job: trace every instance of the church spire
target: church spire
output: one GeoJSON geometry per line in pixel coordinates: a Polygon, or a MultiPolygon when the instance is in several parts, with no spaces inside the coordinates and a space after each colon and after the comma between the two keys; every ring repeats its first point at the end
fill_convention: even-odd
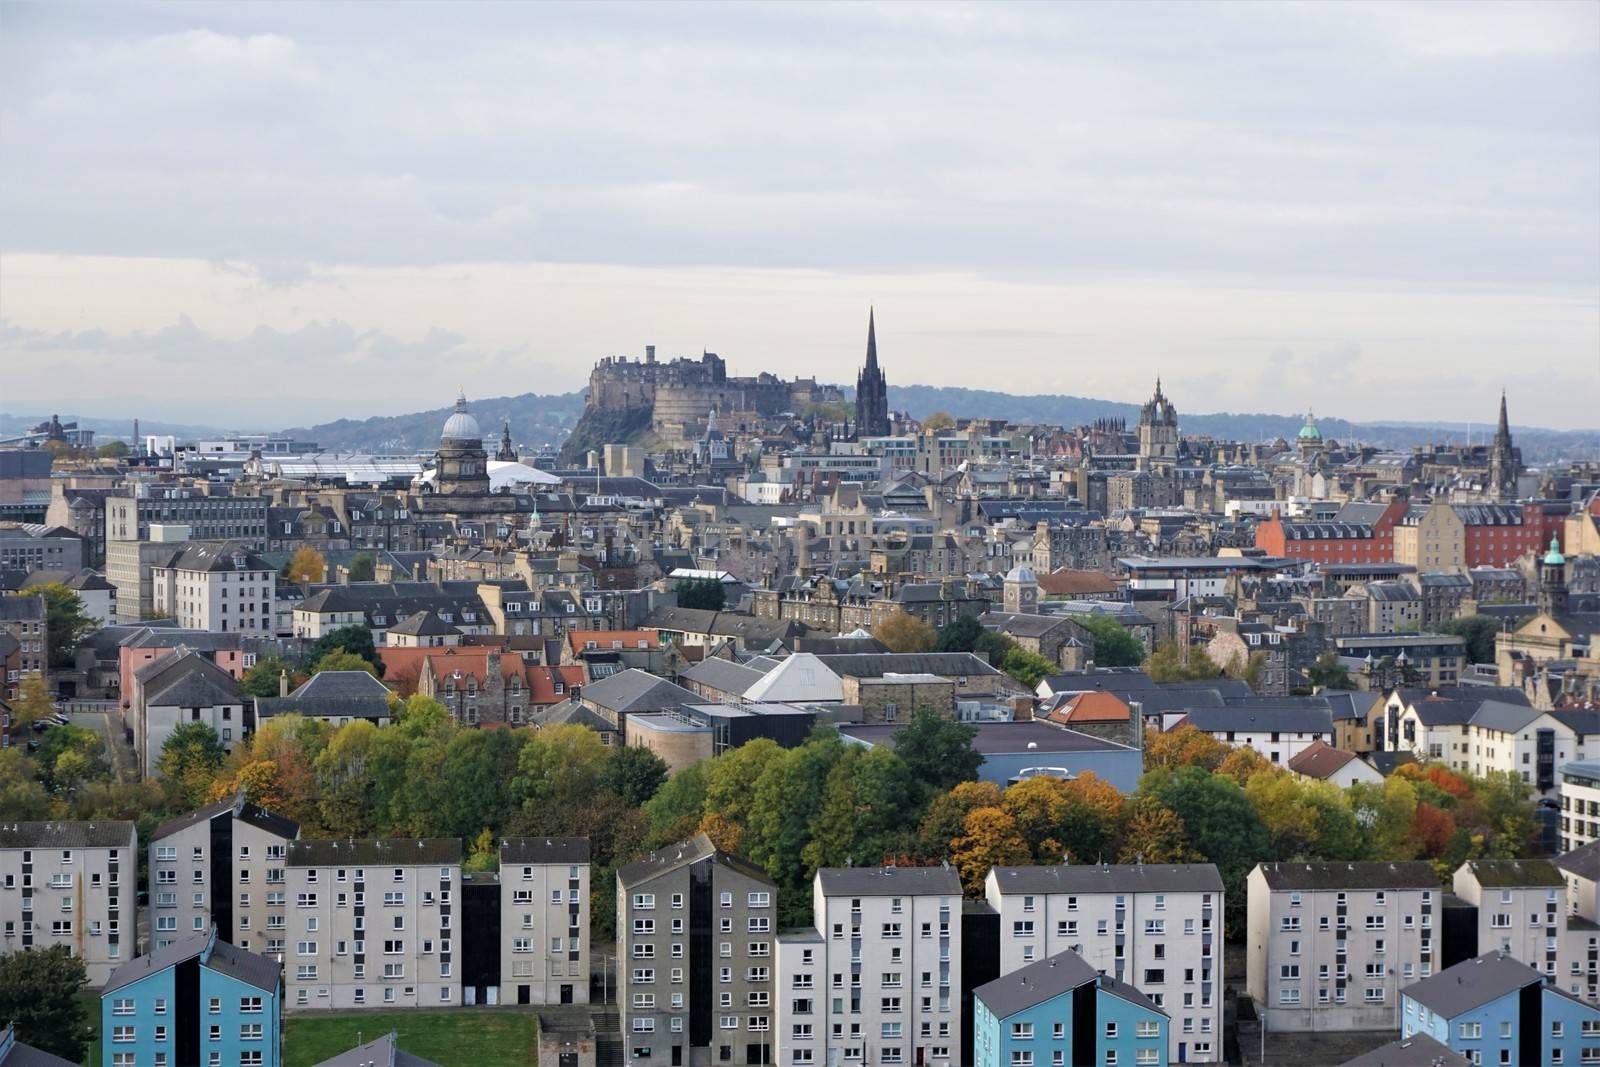
{"type": "Polygon", "coordinates": [[[869,331],[866,356],[866,367],[869,372],[876,370],[878,366],[875,333],[875,309],[869,305],[869,331]]]}
{"type": "Polygon", "coordinates": [[[1502,393],[1496,438],[1497,441],[1504,439],[1509,443],[1510,435],[1508,420],[1506,392],[1502,388],[1502,393]]]}
{"type": "Polygon", "coordinates": [[[889,433],[886,379],[878,363],[875,330],[875,309],[869,306],[869,327],[865,365],[858,376],[856,403],[856,436],[880,436],[889,433]]]}

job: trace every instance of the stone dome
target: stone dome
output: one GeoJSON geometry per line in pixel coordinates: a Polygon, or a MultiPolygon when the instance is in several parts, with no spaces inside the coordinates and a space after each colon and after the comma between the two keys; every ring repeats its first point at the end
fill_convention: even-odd
{"type": "Polygon", "coordinates": [[[481,440],[480,428],[474,417],[468,412],[464,392],[458,398],[453,413],[444,425],[442,438],[449,440],[481,440]]]}
{"type": "Polygon", "coordinates": [[[1016,583],[1033,583],[1037,581],[1035,573],[1031,568],[1023,565],[1015,567],[1005,575],[1004,581],[1016,583]]]}

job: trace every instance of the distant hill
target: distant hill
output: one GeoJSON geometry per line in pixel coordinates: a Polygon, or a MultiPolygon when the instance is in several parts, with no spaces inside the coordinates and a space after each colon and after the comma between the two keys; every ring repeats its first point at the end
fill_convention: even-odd
{"type": "MultiPolygon", "coordinates": [[[[509,420],[513,442],[523,449],[536,450],[548,445],[559,446],[582,415],[585,405],[583,391],[549,395],[528,393],[512,397],[473,399],[468,402],[491,453],[498,442],[503,422],[509,420]]],[[[391,452],[400,453],[431,450],[438,445],[440,432],[452,408],[444,407],[410,414],[374,417],[363,420],[342,419],[331,423],[286,429],[282,432],[300,439],[314,441],[326,450],[391,452]]]]}

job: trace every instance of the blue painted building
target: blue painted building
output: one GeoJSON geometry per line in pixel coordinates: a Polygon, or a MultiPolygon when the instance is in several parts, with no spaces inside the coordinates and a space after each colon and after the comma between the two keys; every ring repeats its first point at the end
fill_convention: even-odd
{"type": "Polygon", "coordinates": [[[1543,1064],[1552,1067],[1600,1063],[1600,1009],[1545,983],[1543,974],[1510,956],[1496,952],[1466,960],[1404,989],[1401,996],[1402,1036],[1426,1035],[1477,1063],[1487,1065],[1543,1064]]]}
{"type": "MultiPolygon", "coordinates": [[[[1090,772],[1127,794],[1133,792],[1144,769],[1143,751],[1115,741],[1040,721],[974,723],[973,747],[983,758],[977,777],[1003,787],[1025,778],[1040,775],[1074,778],[1090,772]]],[[[838,727],[843,740],[867,746],[881,745],[894,746],[898,724],[849,724],[838,727]]]]}
{"type": "Polygon", "coordinates": [[[973,1067],[1167,1067],[1169,1017],[1134,987],[1097,971],[1075,953],[1067,950],[978,987],[973,994],[973,1067]]]}
{"type": "Polygon", "coordinates": [[[281,1067],[281,968],[279,962],[218,940],[215,928],[208,932],[186,937],[124,964],[113,973],[101,992],[103,1067],[281,1067]]]}

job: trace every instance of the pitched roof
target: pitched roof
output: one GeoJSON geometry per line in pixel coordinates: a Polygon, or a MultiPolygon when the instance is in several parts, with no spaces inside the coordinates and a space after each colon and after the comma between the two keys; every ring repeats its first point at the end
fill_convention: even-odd
{"type": "Polygon", "coordinates": [[[1393,1041],[1356,1058],[1345,1062],[1342,1067],[1472,1067],[1472,1061],[1426,1034],[1418,1033],[1411,1037],[1393,1041]]]}
{"type": "Polygon", "coordinates": [[[644,647],[653,649],[660,647],[659,632],[654,630],[572,630],[566,634],[569,647],[574,655],[580,655],[586,651],[607,650],[644,647]],[[590,642],[595,644],[594,650],[587,647],[590,642]]]}
{"type": "Polygon", "coordinates": [[[621,886],[631,886],[684,866],[707,860],[729,867],[756,879],[770,884],[771,880],[765,871],[745,858],[718,850],[703,832],[687,840],[650,853],[641,859],[617,868],[616,874],[621,886]]]}
{"type": "Polygon", "coordinates": [[[0,1032],[0,1067],[78,1067],[73,1062],[43,1051],[20,1041],[15,1036],[13,1027],[8,1023],[0,1032]]]}
{"type": "MultiPolygon", "coordinates": [[[[746,699],[755,701],[843,701],[843,687],[838,673],[828,667],[823,657],[807,653],[795,653],[780,661],[743,692],[746,699]]],[[[842,656],[825,659],[856,659],[878,657],[842,656]]]]}
{"type": "Polygon", "coordinates": [[[274,571],[273,567],[252,551],[247,543],[223,541],[196,541],[176,550],[156,565],[170,569],[201,572],[274,571]]]}
{"type": "Polygon", "coordinates": [[[121,965],[112,974],[101,991],[102,996],[199,955],[204,966],[267,992],[277,992],[282,967],[276,960],[242,949],[216,938],[214,930],[189,935],[121,965]]]}
{"type": "Polygon", "coordinates": [[[440,619],[436,613],[430,610],[422,610],[414,613],[390,628],[388,632],[393,635],[422,637],[429,636],[449,636],[461,634],[459,628],[440,619]]]}
{"type": "Polygon", "coordinates": [[[586,837],[519,837],[503,839],[500,845],[499,854],[502,867],[509,864],[560,864],[565,865],[589,863],[591,854],[590,839],[586,837]]]}
{"type": "Polygon", "coordinates": [[[134,822],[129,821],[43,821],[0,823],[0,849],[56,848],[60,849],[133,847],[134,822]]]}
{"type": "Polygon", "coordinates": [[[1048,866],[996,867],[992,869],[999,893],[1052,894],[1080,894],[1150,892],[1160,893],[1199,892],[1223,892],[1223,885],[1218,868],[1213,864],[1065,864],[1048,866]]]}
{"type": "Polygon", "coordinates": [[[1357,862],[1275,862],[1258,864],[1268,888],[1274,891],[1298,890],[1319,891],[1398,889],[1439,889],[1439,880],[1431,864],[1425,861],[1361,861],[1357,862]]]}
{"type": "Polygon", "coordinates": [[[267,810],[245,800],[241,793],[234,798],[216,802],[162,823],[149,840],[157,840],[201,822],[210,820],[225,813],[230,813],[236,819],[288,840],[297,839],[300,825],[292,820],[267,810]]]}
{"type": "Polygon", "coordinates": [[[685,670],[682,678],[728,694],[741,695],[764,677],[763,672],[716,656],[711,656],[685,670]]]}
{"type": "Polygon", "coordinates": [[[1401,993],[1448,1020],[1488,1003],[1531,984],[1543,984],[1543,977],[1538,971],[1508,955],[1494,952],[1453,965],[1437,974],[1406,987],[1401,993]]]}
{"type": "Polygon", "coordinates": [[[1225,706],[1221,707],[1196,707],[1187,709],[1187,722],[1204,732],[1251,732],[1332,733],[1332,714],[1328,708],[1246,706],[1242,707],[1225,706]]]}
{"type": "Polygon", "coordinates": [[[1482,859],[1467,861],[1466,865],[1480,886],[1497,888],[1548,887],[1560,887],[1565,885],[1564,880],[1553,861],[1541,859],[1482,859]]]}
{"type": "Polygon", "coordinates": [[[1019,969],[976,988],[972,995],[981,1001],[997,1019],[1003,1020],[1092,981],[1098,976],[1098,971],[1074,952],[1067,950],[1019,969]]]}
{"type": "Polygon", "coordinates": [[[313,1067],[441,1067],[435,1063],[399,1049],[396,1044],[397,1036],[395,1032],[391,1032],[365,1044],[361,1044],[318,1063],[313,1067]]]}
{"type": "Polygon", "coordinates": [[[1600,840],[1596,840],[1578,848],[1562,854],[1552,861],[1556,867],[1591,881],[1600,881],[1600,840]]]}
{"type": "Polygon", "coordinates": [[[1358,758],[1355,754],[1334,747],[1319,739],[1288,760],[1288,768],[1292,771],[1310,778],[1327,779],[1351,761],[1358,758]]]}
{"type": "Polygon", "coordinates": [[[293,867],[315,867],[349,865],[397,866],[420,865],[454,865],[460,863],[462,848],[460,839],[397,838],[390,839],[300,840],[289,843],[286,864],[293,867]]]}
{"type": "Polygon", "coordinates": [[[959,875],[947,866],[935,867],[868,867],[820,868],[815,872],[825,895],[853,896],[899,896],[936,895],[961,897],[962,891],[959,875]]]}
{"type": "Polygon", "coordinates": [[[642,670],[630,668],[590,683],[582,689],[582,700],[616,713],[641,711],[674,710],[686,704],[700,702],[703,698],[689,690],[642,670]]]}
{"type": "Polygon", "coordinates": [[[1117,696],[1107,691],[1077,693],[1047,715],[1050,721],[1072,724],[1126,722],[1130,720],[1132,713],[1131,707],[1117,696]]]}
{"type": "Polygon", "coordinates": [[[949,653],[927,652],[923,653],[902,653],[835,655],[817,656],[818,660],[837,675],[864,678],[880,677],[887,673],[935,674],[943,677],[960,676],[988,678],[1000,677],[1001,673],[981,657],[969,652],[955,652],[949,653]]]}

